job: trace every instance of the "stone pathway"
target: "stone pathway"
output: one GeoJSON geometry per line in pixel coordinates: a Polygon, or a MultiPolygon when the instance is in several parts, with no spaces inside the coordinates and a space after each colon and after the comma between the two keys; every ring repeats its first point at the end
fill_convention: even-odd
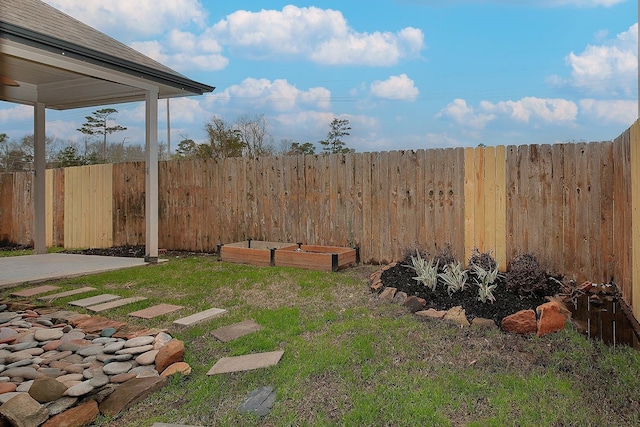
{"type": "Polygon", "coordinates": [[[148,299],[145,297],[131,297],[129,298],[118,299],[113,301],[95,305],[88,306],[86,309],[93,312],[100,312],[119,307],[148,299]]]}
{"type": "Polygon", "coordinates": [[[183,326],[191,326],[198,323],[220,316],[228,312],[227,310],[218,308],[210,308],[210,309],[200,312],[194,314],[174,321],[174,325],[183,326]]]}
{"type": "Polygon", "coordinates": [[[183,308],[182,306],[173,305],[169,304],[159,304],[145,309],[130,313],[129,312],[129,316],[142,318],[145,319],[151,319],[158,316],[171,313],[179,310],[183,308]]]}
{"type": "Polygon", "coordinates": [[[211,332],[214,337],[220,341],[224,342],[228,342],[239,338],[246,335],[263,329],[260,325],[253,320],[245,320],[245,321],[230,325],[219,328],[211,332]]]}
{"type": "Polygon", "coordinates": [[[57,299],[89,292],[97,290],[92,287],[83,287],[81,288],[75,289],[59,293],[46,295],[38,297],[39,300],[50,302],[57,299]]]}
{"type": "Polygon", "coordinates": [[[28,298],[39,294],[46,293],[50,292],[54,290],[58,290],[60,288],[57,286],[48,285],[38,286],[39,287],[30,288],[17,292],[11,293],[11,296],[20,297],[24,297],[28,298]]]}
{"type": "Polygon", "coordinates": [[[121,298],[120,296],[112,294],[103,294],[95,296],[86,298],[74,301],[69,302],[70,305],[76,306],[84,308],[94,305],[116,300],[121,298]]]}
{"type": "Polygon", "coordinates": [[[272,351],[274,352],[269,352],[230,357],[222,357],[207,373],[207,375],[211,375],[251,370],[269,367],[278,363],[285,351],[272,351]]]}

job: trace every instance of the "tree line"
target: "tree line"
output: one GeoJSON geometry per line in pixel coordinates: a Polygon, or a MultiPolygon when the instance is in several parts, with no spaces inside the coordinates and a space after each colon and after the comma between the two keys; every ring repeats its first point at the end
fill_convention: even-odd
{"type": "MultiPolygon", "coordinates": [[[[206,141],[197,142],[183,134],[174,153],[169,155],[166,142],[159,142],[158,149],[159,158],[163,160],[170,159],[240,157],[254,157],[276,155],[316,155],[316,144],[309,142],[299,142],[289,139],[284,139],[276,146],[268,131],[268,124],[264,115],[241,115],[234,123],[215,116],[205,123],[206,141]]],[[[83,135],[81,143],[45,137],[45,151],[47,168],[56,168],[107,163],[113,163],[145,160],[144,145],[129,144],[128,137],[117,138],[117,134],[128,129],[116,123],[115,119],[118,111],[112,108],[104,108],[92,112],[77,131],[83,135]]],[[[34,138],[32,133],[14,141],[5,133],[0,133],[0,172],[28,171],[33,170],[34,150],[34,138]]],[[[355,151],[348,147],[344,139],[351,134],[349,120],[334,118],[329,125],[329,130],[325,139],[318,142],[322,153],[347,153],[355,151]]]]}

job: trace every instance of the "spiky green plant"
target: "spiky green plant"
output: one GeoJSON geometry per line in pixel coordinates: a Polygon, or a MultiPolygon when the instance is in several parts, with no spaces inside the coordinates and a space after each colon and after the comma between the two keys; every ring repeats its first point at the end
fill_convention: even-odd
{"type": "Polygon", "coordinates": [[[437,285],[438,269],[438,263],[433,264],[433,260],[428,261],[421,256],[419,251],[416,249],[416,256],[411,256],[412,265],[407,265],[407,267],[412,268],[418,275],[412,279],[420,282],[432,291],[435,291],[437,285]]]}
{"type": "Polygon", "coordinates": [[[465,288],[468,276],[468,270],[463,269],[461,262],[454,262],[449,264],[445,265],[443,273],[438,274],[438,277],[442,279],[445,283],[447,287],[447,291],[450,297],[454,293],[464,290],[465,288]]]}

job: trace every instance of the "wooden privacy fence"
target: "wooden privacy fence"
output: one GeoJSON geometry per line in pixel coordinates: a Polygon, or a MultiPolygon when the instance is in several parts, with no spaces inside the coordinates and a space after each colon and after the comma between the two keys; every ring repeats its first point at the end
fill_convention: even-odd
{"type": "MultiPolygon", "coordinates": [[[[359,246],[363,262],[385,263],[402,258],[406,250],[417,244],[434,254],[449,244],[457,259],[467,260],[473,248],[492,251],[503,270],[511,258],[527,251],[535,254],[547,271],[580,281],[607,282],[613,278],[621,288],[628,304],[638,301],[635,317],[640,318],[640,285],[632,287],[633,277],[640,277],[640,225],[640,210],[631,203],[640,193],[640,123],[636,123],[613,142],[441,149],[327,155],[213,159],[161,162],[159,169],[159,246],[166,249],[214,251],[218,244],[250,239],[338,246],[359,246]]],[[[101,247],[145,244],[144,190],[144,162],[47,170],[47,244],[69,247],[101,247]]],[[[0,238],[27,245],[32,238],[31,174],[25,173],[0,175],[0,238]]]]}

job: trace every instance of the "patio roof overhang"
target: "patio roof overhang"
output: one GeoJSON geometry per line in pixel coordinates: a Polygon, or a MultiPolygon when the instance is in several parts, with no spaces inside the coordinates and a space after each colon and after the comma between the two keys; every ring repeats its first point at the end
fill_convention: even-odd
{"type": "Polygon", "coordinates": [[[146,227],[146,257],[152,261],[158,258],[158,193],[157,120],[158,99],[198,95],[213,91],[214,87],[194,81],[70,17],[38,0],[3,0],[0,4],[0,100],[34,106],[34,169],[35,174],[34,193],[34,253],[46,253],[45,210],[45,112],[46,108],[60,110],[84,107],[94,107],[124,102],[144,101],[146,108],[146,189],[145,193],[146,227]]]}

